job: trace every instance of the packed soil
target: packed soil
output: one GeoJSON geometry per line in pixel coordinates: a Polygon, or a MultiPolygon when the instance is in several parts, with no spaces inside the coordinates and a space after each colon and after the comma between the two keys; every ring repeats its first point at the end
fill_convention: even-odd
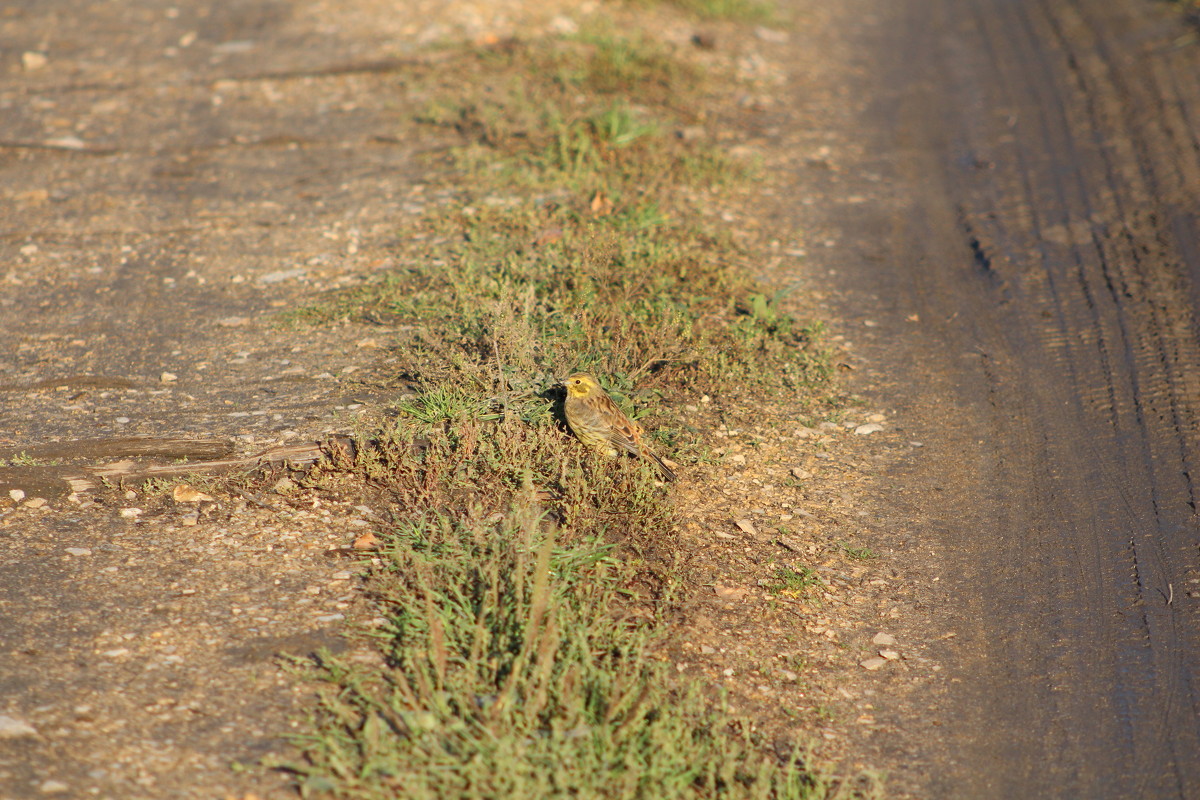
{"type": "MultiPolygon", "coordinates": [[[[818,756],[860,786],[883,774],[891,797],[1200,797],[1197,655],[1200,650],[1200,537],[1195,508],[1200,240],[1200,47],[1174,9],[1138,0],[851,0],[836,4],[791,0],[772,27],[710,22],[649,10],[640,24],[674,47],[716,53],[744,76],[745,94],[708,113],[732,145],[761,158],[767,179],[737,207],[719,210],[732,229],[772,252],[761,277],[794,290],[795,312],[828,319],[841,382],[858,400],[824,425],[782,405],[740,409],[715,398],[687,400],[722,460],[685,475],[676,491],[690,580],[670,656],[679,671],[728,690],[736,709],[781,735],[808,732],[818,756]],[[813,569],[821,584],[791,593],[776,586],[780,566],[813,569]]],[[[427,181],[431,157],[458,143],[453,132],[414,122],[429,98],[412,92],[405,70],[443,59],[447,43],[474,47],[572,30],[582,18],[615,10],[590,2],[104,2],[25,1],[0,11],[0,459],[0,797],[294,797],[288,776],[259,766],[265,756],[287,757],[309,697],[286,659],[349,646],[341,633],[374,615],[359,591],[352,542],[381,523],[377,509],[299,490],[174,492],[177,483],[66,483],[80,466],[131,460],[158,441],[160,461],[241,456],[346,431],[405,392],[387,348],[394,330],[364,323],[289,328],[279,314],[391,268],[396,223],[436,208],[449,190],[427,181]]]]}

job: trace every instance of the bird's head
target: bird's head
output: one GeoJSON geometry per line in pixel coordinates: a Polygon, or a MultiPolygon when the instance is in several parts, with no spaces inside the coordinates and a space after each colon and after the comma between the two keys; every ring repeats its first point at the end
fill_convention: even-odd
{"type": "Polygon", "coordinates": [[[577,373],[567,378],[564,382],[569,397],[584,398],[602,390],[596,380],[590,375],[583,373],[577,373]]]}

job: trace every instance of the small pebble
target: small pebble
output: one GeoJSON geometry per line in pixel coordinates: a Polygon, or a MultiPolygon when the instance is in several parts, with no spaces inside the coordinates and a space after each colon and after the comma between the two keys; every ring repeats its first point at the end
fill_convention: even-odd
{"type": "Polygon", "coordinates": [[[48,63],[48,58],[46,54],[35,51],[25,51],[21,56],[23,68],[27,71],[33,71],[45,67],[48,63]]]}
{"type": "Polygon", "coordinates": [[[92,554],[92,552],[89,548],[73,547],[65,548],[67,553],[73,556],[88,556],[92,554]]]}
{"type": "Polygon", "coordinates": [[[47,780],[39,785],[39,791],[44,794],[60,794],[69,791],[69,786],[65,783],[55,780],[47,780]]]}
{"type": "Polygon", "coordinates": [[[199,491],[187,483],[182,483],[175,486],[172,492],[172,496],[175,502],[180,503],[194,503],[204,501],[211,501],[214,499],[209,495],[199,491]]]}
{"type": "Polygon", "coordinates": [[[143,512],[140,508],[122,508],[119,513],[122,518],[127,519],[137,519],[143,512]]]}
{"type": "Polygon", "coordinates": [[[715,648],[709,645],[701,645],[700,650],[701,653],[707,655],[712,655],[717,652],[715,648]]]}
{"type": "Polygon", "coordinates": [[[6,715],[0,715],[0,739],[6,739],[37,735],[36,729],[22,720],[6,715]]]}
{"type": "Polygon", "coordinates": [[[26,494],[23,490],[19,489],[13,489],[9,491],[9,497],[15,502],[20,502],[26,498],[26,494]]]}
{"type": "Polygon", "coordinates": [[[856,427],[853,432],[858,435],[869,435],[884,430],[884,427],[878,423],[867,423],[856,427]]]}
{"type": "Polygon", "coordinates": [[[860,662],[860,666],[870,671],[878,670],[887,663],[887,659],[878,656],[874,656],[866,659],[860,662]]]}
{"type": "Polygon", "coordinates": [[[372,550],[378,548],[380,543],[378,538],[371,532],[363,534],[355,539],[352,546],[356,550],[372,550]]]}
{"type": "Polygon", "coordinates": [[[881,647],[890,647],[897,644],[897,640],[893,635],[879,631],[873,638],[871,643],[881,647]]]}
{"type": "Polygon", "coordinates": [[[890,661],[900,659],[901,655],[898,651],[890,649],[883,649],[879,651],[879,656],[890,661]]]}
{"type": "Polygon", "coordinates": [[[25,501],[23,505],[28,508],[35,509],[41,508],[47,506],[47,501],[45,498],[37,497],[33,497],[26,501],[25,501]]]}

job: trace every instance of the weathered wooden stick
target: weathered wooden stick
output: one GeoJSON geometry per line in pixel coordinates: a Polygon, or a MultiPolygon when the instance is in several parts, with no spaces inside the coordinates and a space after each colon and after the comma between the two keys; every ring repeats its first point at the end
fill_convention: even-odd
{"type": "Polygon", "coordinates": [[[241,468],[252,469],[289,467],[304,468],[323,462],[344,463],[355,458],[359,446],[352,437],[338,435],[322,441],[290,443],[243,457],[213,458],[212,455],[226,455],[234,449],[231,443],[197,440],[136,438],[117,440],[94,440],[55,443],[24,448],[19,453],[34,459],[77,457],[83,452],[90,455],[101,453],[108,457],[123,456],[120,460],[89,465],[45,466],[39,465],[0,467],[0,493],[19,488],[29,496],[91,492],[99,488],[106,482],[139,482],[154,478],[165,478],[195,474],[219,474],[241,468]],[[167,464],[144,463],[132,459],[149,457],[190,458],[208,456],[208,460],[183,461],[167,464]]]}

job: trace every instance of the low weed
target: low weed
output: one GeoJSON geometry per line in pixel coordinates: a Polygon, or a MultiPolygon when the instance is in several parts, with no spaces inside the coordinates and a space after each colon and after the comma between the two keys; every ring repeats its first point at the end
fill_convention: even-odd
{"type": "Polygon", "coordinates": [[[798,567],[786,567],[776,570],[774,577],[776,581],[769,584],[765,587],[771,594],[798,599],[806,595],[810,589],[824,586],[825,582],[815,571],[808,567],[800,566],[798,567]]]}
{"type": "Polygon", "coordinates": [[[617,383],[714,391],[747,386],[803,398],[820,391],[829,379],[828,361],[820,346],[821,327],[797,323],[783,306],[786,293],[766,290],[747,277],[757,256],[701,213],[728,187],[755,179],[753,169],[702,140],[688,141],[675,133],[694,120],[696,102],[714,82],[654,44],[599,28],[566,40],[528,45],[514,43],[468,56],[438,76],[443,92],[459,99],[432,101],[421,118],[430,124],[456,129],[465,141],[449,154],[450,167],[460,176],[458,201],[431,212],[408,234],[403,266],[380,281],[292,315],[297,321],[356,317],[393,322],[415,332],[401,350],[406,376],[431,382],[446,380],[449,373],[473,372],[492,384],[486,392],[513,390],[514,382],[538,385],[578,368],[611,375],[617,383]]]}
{"type": "Polygon", "coordinates": [[[849,557],[856,560],[871,560],[879,557],[876,553],[870,549],[865,547],[854,547],[845,542],[839,542],[838,547],[849,557]]]}
{"type": "Polygon", "coordinates": [[[644,4],[655,2],[675,6],[703,19],[718,20],[727,20],[737,22],[767,24],[775,21],[778,13],[775,4],[766,0],[639,0],[644,4]]]}
{"type": "Polygon", "coordinates": [[[368,588],[387,623],[360,635],[385,658],[384,668],[323,654],[300,669],[319,686],[319,704],[299,744],[303,759],[279,766],[294,773],[304,797],[408,798],[793,798],[826,797],[832,785],[808,769],[800,749],[782,757],[757,740],[748,727],[675,678],[653,653],[662,630],[654,624],[658,606],[631,588],[651,582],[668,592],[674,547],[668,495],[643,462],[630,460],[615,468],[605,457],[586,452],[548,420],[531,424],[512,414],[487,423],[455,399],[438,399],[402,405],[399,423],[359,454],[354,469],[389,492],[394,515],[368,588]]]}

